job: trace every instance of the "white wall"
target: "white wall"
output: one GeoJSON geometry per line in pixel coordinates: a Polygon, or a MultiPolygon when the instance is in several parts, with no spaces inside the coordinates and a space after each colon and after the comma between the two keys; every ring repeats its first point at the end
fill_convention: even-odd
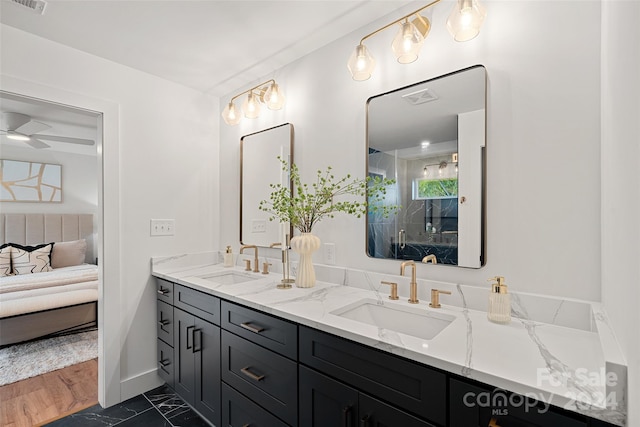
{"type": "MultiPolygon", "coordinates": [[[[119,220],[119,247],[116,252],[120,254],[118,276],[105,279],[104,288],[118,288],[118,292],[104,292],[121,296],[117,311],[104,313],[105,322],[117,323],[121,338],[104,341],[107,346],[119,346],[121,359],[119,378],[121,389],[116,391],[123,399],[147,390],[160,381],[156,374],[155,333],[155,285],[150,275],[150,257],[211,250],[220,246],[217,235],[218,225],[215,208],[218,200],[218,123],[211,118],[218,116],[217,100],[198,92],[6,26],[1,25],[1,77],[3,81],[12,78],[118,104],[119,134],[105,144],[104,151],[120,152],[117,169],[105,164],[105,188],[115,181],[121,183],[116,204],[104,206],[105,216],[117,216],[119,220]],[[175,218],[176,235],[172,237],[149,237],[150,218],[175,218]],[[118,147],[109,147],[108,142],[117,143],[118,147]]],[[[113,378],[102,378],[109,383],[113,378]]]]}
{"type": "MultiPolygon", "coordinates": [[[[359,30],[265,77],[275,77],[288,96],[286,108],[278,112],[267,111],[254,121],[245,120],[236,127],[220,124],[220,177],[228,182],[220,209],[222,245],[233,244],[237,251],[239,159],[240,136],[281,123],[291,122],[295,129],[294,157],[304,177],[311,178],[317,169],[332,165],[337,176],[348,173],[365,176],[365,102],[370,96],[476,64],[486,65],[488,75],[487,184],[487,264],[479,270],[427,265],[419,265],[418,276],[485,287],[488,276],[505,275],[512,290],[596,300],[600,297],[600,2],[580,1],[579,19],[576,19],[576,1],[486,1],[488,16],[480,36],[467,43],[454,42],[444,26],[452,3],[444,2],[434,7],[431,32],[423,47],[421,57],[411,65],[397,65],[389,47],[396,30],[388,30],[372,38],[367,44],[378,63],[372,79],[364,82],[352,81],[345,64],[361,37],[398,17],[398,13],[359,30]]],[[[362,219],[340,216],[319,225],[315,231],[323,241],[336,243],[337,264],[399,274],[399,262],[369,259],[365,254],[365,225],[362,219]]],[[[219,100],[223,105],[246,86],[219,100]]],[[[322,262],[322,253],[318,251],[314,260],[322,262]]]]}
{"type": "Polygon", "coordinates": [[[98,192],[97,157],[78,154],[57,152],[10,146],[3,146],[0,155],[4,159],[36,162],[62,165],[63,203],[37,203],[15,202],[0,202],[0,210],[4,213],[86,213],[97,214],[98,192]]]}
{"type": "Polygon", "coordinates": [[[640,409],[637,404],[640,400],[640,335],[638,328],[640,317],[638,306],[640,302],[640,225],[638,221],[640,216],[640,86],[638,77],[640,73],[640,30],[637,25],[640,15],[640,2],[608,1],[603,3],[602,122],[602,281],[602,299],[623,352],[626,356],[628,368],[629,391],[628,402],[637,402],[629,405],[628,426],[640,426],[640,409]]]}

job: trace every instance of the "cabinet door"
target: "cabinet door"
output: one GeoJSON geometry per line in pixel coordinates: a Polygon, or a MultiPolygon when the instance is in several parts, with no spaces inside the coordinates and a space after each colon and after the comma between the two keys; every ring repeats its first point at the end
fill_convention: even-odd
{"type": "Polygon", "coordinates": [[[220,328],[208,322],[196,317],[194,322],[193,339],[193,356],[195,359],[195,387],[194,406],[205,418],[215,425],[220,425],[220,415],[221,395],[220,382],[221,384],[220,371],[220,328]]]}
{"type": "Polygon", "coordinates": [[[174,310],[174,354],[175,360],[174,381],[176,393],[184,400],[188,403],[193,404],[195,396],[195,368],[193,348],[193,332],[195,328],[195,316],[176,308],[174,310]]]}
{"type": "Polygon", "coordinates": [[[322,374],[300,365],[299,370],[299,402],[300,426],[311,427],[324,427],[328,426],[339,427],[355,427],[358,413],[358,392],[351,388],[322,374]]]}
{"type": "Polygon", "coordinates": [[[419,419],[405,412],[391,406],[367,395],[359,394],[359,415],[361,427],[396,427],[400,426],[405,427],[434,427],[434,425],[419,419]]]}

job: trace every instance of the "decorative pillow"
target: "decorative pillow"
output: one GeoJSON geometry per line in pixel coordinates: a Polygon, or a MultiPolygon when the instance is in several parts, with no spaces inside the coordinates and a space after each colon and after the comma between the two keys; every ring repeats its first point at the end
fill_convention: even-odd
{"type": "Polygon", "coordinates": [[[87,247],[86,239],[82,239],[80,240],[61,242],[56,242],[51,252],[51,266],[53,269],[84,264],[87,247]]]}
{"type": "Polygon", "coordinates": [[[52,271],[51,262],[51,253],[54,243],[44,244],[33,246],[25,246],[13,243],[12,242],[11,258],[13,273],[17,275],[41,272],[52,271]]]}
{"type": "Polygon", "coordinates": [[[12,246],[9,244],[4,244],[0,246],[0,277],[12,275],[11,260],[11,254],[12,246]]]}

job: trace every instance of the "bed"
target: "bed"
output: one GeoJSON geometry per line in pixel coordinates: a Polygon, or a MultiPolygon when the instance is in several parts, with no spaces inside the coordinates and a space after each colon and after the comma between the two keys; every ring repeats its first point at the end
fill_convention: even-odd
{"type": "Polygon", "coordinates": [[[94,236],[93,215],[89,214],[0,214],[0,269],[3,275],[0,279],[0,346],[7,345],[51,335],[97,326],[98,271],[94,254],[94,236]],[[11,265],[7,266],[7,257],[11,258],[11,265]]]}

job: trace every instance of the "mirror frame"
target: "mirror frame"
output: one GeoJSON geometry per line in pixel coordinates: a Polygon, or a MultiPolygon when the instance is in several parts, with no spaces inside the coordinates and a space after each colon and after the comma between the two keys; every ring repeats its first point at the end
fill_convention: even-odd
{"type": "MultiPolygon", "coordinates": [[[[291,164],[294,160],[294,126],[290,123],[283,123],[283,124],[275,126],[252,133],[245,135],[240,138],[240,186],[239,209],[239,241],[241,245],[248,244],[255,244],[259,247],[273,247],[275,246],[265,245],[248,242],[243,241],[243,214],[244,210],[243,203],[245,190],[244,189],[245,182],[244,175],[244,156],[246,139],[252,137],[287,126],[290,128],[289,137],[289,152],[284,154],[287,155],[289,164],[291,164]]],[[[289,190],[293,192],[291,181],[289,179],[289,190]]],[[[293,229],[290,225],[289,236],[293,235],[293,229]]],[[[276,243],[282,243],[280,238],[276,242],[272,242],[272,245],[276,243]]],[[[269,194],[265,194],[263,199],[268,199],[269,194]]],[[[267,225],[274,222],[267,220],[267,225]]],[[[265,216],[269,216],[266,212],[265,216]]],[[[279,228],[280,223],[278,223],[279,228]]]]}
{"type": "MultiPolygon", "coordinates": [[[[484,128],[482,145],[480,143],[479,166],[481,169],[479,176],[481,181],[479,186],[481,197],[480,204],[478,207],[478,212],[480,216],[478,227],[479,235],[479,259],[477,265],[441,264],[453,267],[478,269],[483,267],[486,263],[486,224],[487,220],[486,209],[486,153],[487,131],[487,103],[488,79],[486,69],[483,65],[479,64],[451,72],[422,81],[394,89],[369,97],[366,102],[366,108],[365,141],[366,145],[365,160],[365,174],[369,177],[370,166],[369,162],[370,152],[370,136],[369,138],[370,125],[369,108],[372,100],[397,92],[403,91],[409,89],[440,79],[448,77],[478,68],[484,69],[484,88],[483,92],[484,100],[484,120],[483,124],[484,128]]],[[[373,256],[369,253],[369,216],[367,215],[365,219],[365,253],[369,258],[378,259],[404,261],[404,259],[398,258],[380,258],[373,256]]],[[[460,203],[461,194],[459,190],[458,199],[458,203],[460,203]]],[[[458,145],[458,152],[461,150],[458,145]]]]}

